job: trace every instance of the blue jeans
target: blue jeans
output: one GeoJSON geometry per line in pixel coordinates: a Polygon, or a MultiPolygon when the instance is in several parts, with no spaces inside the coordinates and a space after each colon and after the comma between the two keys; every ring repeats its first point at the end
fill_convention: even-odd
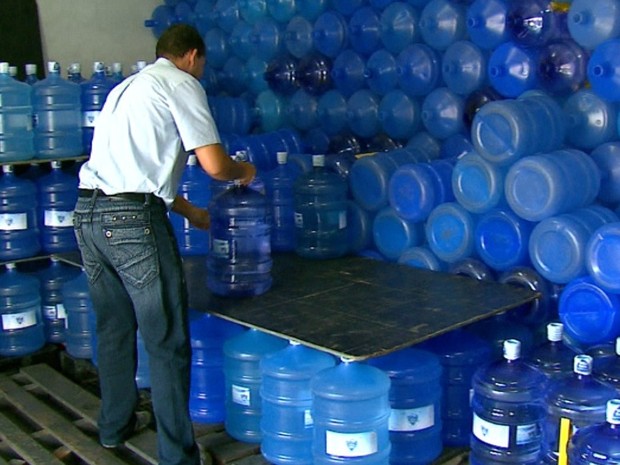
{"type": "Polygon", "coordinates": [[[158,449],[160,465],[198,465],[200,461],[189,413],[189,392],[191,353],[187,313],[187,293],[180,254],[162,201],[148,199],[137,201],[95,195],[91,197],[79,197],[74,213],[74,225],[84,269],[88,277],[90,294],[96,314],[97,332],[98,367],[102,401],[99,422],[100,440],[106,443],[122,442],[132,431],[135,421],[134,411],[138,401],[138,392],[135,381],[137,362],[136,331],[139,326],[149,358],[152,403],[158,432],[158,449]]]}

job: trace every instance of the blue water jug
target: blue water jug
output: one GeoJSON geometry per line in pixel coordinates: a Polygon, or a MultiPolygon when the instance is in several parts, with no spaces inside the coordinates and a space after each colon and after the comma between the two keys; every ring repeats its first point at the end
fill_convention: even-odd
{"type": "Polygon", "coordinates": [[[374,214],[365,210],[355,201],[349,199],[347,202],[347,226],[348,234],[349,252],[356,254],[371,247],[373,243],[372,226],[374,218],[374,214]]]}
{"type": "Polygon", "coordinates": [[[545,424],[545,438],[543,452],[545,456],[545,463],[557,463],[566,457],[568,441],[573,432],[585,427],[604,422],[607,402],[617,396],[616,390],[595,379],[592,375],[592,356],[580,354],[574,357],[573,374],[557,380],[552,380],[545,395],[545,400],[547,413],[545,424]]]}
{"type": "Polygon", "coordinates": [[[207,286],[215,294],[229,296],[253,296],[263,294],[270,289],[272,282],[271,270],[272,266],[270,238],[271,221],[269,207],[265,195],[245,186],[235,186],[212,198],[210,205],[211,221],[209,248],[209,254],[207,258],[207,286]]]}
{"type": "Polygon", "coordinates": [[[352,94],[348,99],[347,104],[347,111],[348,127],[355,135],[366,138],[370,138],[376,135],[380,128],[378,116],[379,106],[379,96],[368,89],[361,89],[352,94]]]}
{"type": "Polygon", "coordinates": [[[262,359],[260,363],[262,381],[260,391],[262,402],[261,432],[262,436],[261,453],[266,460],[275,465],[313,465],[312,451],[313,431],[311,380],[320,371],[333,367],[337,361],[331,355],[292,342],[289,346],[262,359]]]}
{"type": "Polygon", "coordinates": [[[445,51],[451,43],[465,38],[467,34],[466,21],[466,8],[463,4],[446,0],[430,0],[423,8],[420,15],[419,24],[420,33],[423,40],[426,44],[438,51],[445,51]]]}
{"type": "Polygon", "coordinates": [[[351,49],[364,56],[369,56],[380,47],[380,23],[378,14],[371,6],[363,6],[354,12],[348,21],[348,31],[351,49]]]}
{"type": "Polygon", "coordinates": [[[253,25],[243,20],[240,20],[234,27],[229,36],[229,46],[231,51],[239,58],[246,61],[252,56],[253,46],[251,40],[253,32],[253,25]]]}
{"type": "Polygon", "coordinates": [[[491,352],[490,345],[467,330],[457,329],[423,342],[420,347],[437,355],[443,368],[441,376],[441,388],[442,392],[441,409],[442,438],[445,446],[464,447],[469,446],[473,416],[470,404],[472,380],[475,371],[481,366],[490,362],[491,352]]]}
{"type": "Polygon", "coordinates": [[[597,228],[589,238],[585,251],[585,263],[588,273],[598,285],[602,287],[605,291],[616,294],[620,294],[620,286],[617,281],[618,275],[617,261],[620,251],[618,247],[618,238],[620,235],[620,222],[616,221],[612,221],[597,228]]]}
{"type": "Polygon", "coordinates": [[[573,365],[575,353],[570,347],[563,342],[563,324],[559,322],[553,322],[546,324],[547,340],[536,346],[532,351],[527,358],[526,363],[540,370],[550,379],[556,380],[571,374],[573,371],[573,365]]]}
{"type": "Polygon", "coordinates": [[[330,59],[319,54],[311,54],[304,57],[299,60],[297,72],[300,86],[312,95],[320,96],[328,90],[332,88],[332,81],[330,72],[332,67],[332,64],[330,59]]]}
{"type": "Polygon", "coordinates": [[[345,17],[335,10],[326,10],[318,16],[314,23],[312,35],[313,39],[313,45],[316,50],[328,57],[333,58],[345,49],[349,42],[348,33],[348,25],[345,17]]]}
{"type": "Polygon", "coordinates": [[[18,357],[33,353],[42,348],[45,343],[44,325],[41,312],[41,298],[38,279],[25,273],[18,272],[14,263],[6,263],[4,272],[0,274],[0,356],[7,357],[18,357]]]}
{"type": "Polygon", "coordinates": [[[293,18],[297,11],[297,6],[295,0],[267,0],[267,11],[269,15],[273,18],[279,23],[286,23],[293,18]]]}
{"type": "Polygon", "coordinates": [[[165,4],[156,6],[153,10],[150,18],[144,21],[144,25],[146,28],[150,28],[153,34],[158,39],[167,28],[176,23],[177,19],[173,8],[165,4]]]}
{"type": "Polygon", "coordinates": [[[318,100],[317,107],[318,119],[320,126],[327,135],[336,135],[347,127],[347,101],[343,94],[338,90],[333,89],[324,93],[318,100]]]}
{"type": "Polygon", "coordinates": [[[606,422],[586,427],[576,432],[571,438],[568,447],[568,451],[569,463],[576,465],[586,465],[598,462],[607,465],[616,465],[620,463],[620,437],[618,425],[620,425],[620,399],[614,399],[607,402],[606,411],[606,422]]]}
{"type": "Polygon", "coordinates": [[[620,61],[618,52],[620,51],[620,39],[611,39],[602,43],[594,49],[588,62],[587,72],[587,76],[592,88],[596,94],[609,101],[614,102],[620,101],[620,61]]]}
{"type": "Polygon", "coordinates": [[[507,14],[507,23],[514,40],[523,45],[528,47],[543,46],[552,40],[563,36],[566,31],[566,9],[548,0],[528,0],[521,2],[509,2],[507,14]]]}
{"type": "Polygon", "coordinates": [[[568,336],[577,343],[586,347],[612,340],[620,335],[620,297],[616,294],[609,293],[596,284],[590,276],[582,276],[571,281],[564,288],[560,296],[558,310],[560,319],[568,336]]]}
{"type": "Polygon", "coordinates": [[[598,228],[608,223],[618,222],[617,215],[612,211],[604,207],[593,205],[592,206],[567,213],[547,218],[539,222],[533,229],[530,237],[529,250],[531,262],[541,275],[550,281],[557,283],[566,283],[580,276],[587,274],[586,259],[586,248],[590,239],[598,228]]]}
{"type": "Polygon", "coordinates": [[[77,244],[73,227],[73,212],[77,199],[77,191],[78,183],[76,177],[64,172],[60,161],[52,161],[50,173],[37,179],[38,200],[37,204],[38,212],[38,222],[40,226],[42,250],[48,253],[59,253],[77,250],[77,244]]]}
{"type": "Polygon", "coordinates": [[[301,131],[306,131],[318,126],[318,117],[317,115],[318,101],[317,97],[303,89],[299,89],[288,100],[285,112],[286,116],[286,119],[292,126],[301,131]]]}
{"type": "Polygon", "coordinates": [[[488,77],[493,88],[503,96],[507,98],[513,98],[517,97],[527,90],[536,88],[538,85],[538,75],[537,71],[538,57],[538,49],[531,49],[511,41],[501,44],[491,52],[487,65],[487,71],[488,77]]]}
{"type": "Polygon", "coordinates": [[[291,251],[295,250],[296,231],[295,220],[294,193],[294,184],[296,176],[287,163],[288,152],[278,152],[277,155],[278,166],[267,174],[265,181],[266,194],[271,206],[271,217],[272,221],[271,230],[271,248],[275,251],[291,251]]]}
{"type": "Polygon", "coordinates": [[[82,134],[83,146],[85,154],[90,154],[95,125],[108,94],[114,86],[114,82],[106,76],[104,62],[95,61],[93,65],[93,73],[90,79],[84,81],[80,84],[81,90],[82,134]]]}
{"type": "Polygon", "coordinates": [[[243,332],[243,328],[239,325],[220,318],[214,315],[189,309],[189,326],[191,350],[190,391],[189,410],[192,421],[209,424],[225,422],[225,401],[226,393],[223,368],[224,362],[223,346],[225,341],[243,332]]]}
{"type": "Polygon", "coordinates": [[[421,119],[424,126],[431,135],[439,139],[445,139],[453,135],[461,133],[465,131],[464,120],[464,99],[446,87],[439,87],[430,92],[423,100],[421,110],[421,119]]]}
{"type": "Polygon", "coordinates": [[[581,88],[586,79],[587,69],[589,54],[573,40],[569,39],[551,41],[540,49],[538,68],[538,81],[541,88],[554,95],[563,96],[569,95],[581,88]]]}
{"type": "Polygon", "coordinates": [[[37,199],[36,186],[32,181],[15,176],[13,165],[2,165],[3,174],[0,178],[0,259],[9,260],[32,257],[40,251],[41,247],[37,217],[37,199]]]}
{"type": "Polygon", "coordinates": [[[337,174],[326,169],[324,155],[312,155],[313,170],[298,177],[294,185],[294,196],[296,239],[295,252],[302,257],[322,259],[339,257],[347,253],[348,249],[347,210],[347,182],[337,174]]]}
{"type": "MultiPolygon", "coordinates": [[[[227,33],[230,33],[234,27],[239,21],[241,19],[239,5],[236,0],[217,0],[214,5],[211,16],[213,21],[219,29],[227,33]]],[[[206,37],[204,41],[208,48],[209,41],[206,37]]],[[[206,54],[210,56],[208,52],[206,54]]],[[[211,61],[210,57],[209,61],[211,61]]]]}
{"type": "Polygon", "coordinates": [[[380,39],[384,48],[393,54],[398,54],[404,50],[408,45],[419,41],[419,29],[418,25],[419,17],[418,11],[411,5],[405,2],[399,1],[390,2],[380,14],[380,39]]]}
{"type": "Polygon", "coordinates": [[[379,104],[378,113],[378,117],[381,128],[385,134],[395,139],[407,140],[413,134],[415,134],[420,126],[421,118],[421,111],[420,106],[417,100],[409,97],[402,90],[396,89],[388,92],[383,96],[379,104]]]}
{"type": "Polygon", "coordinates": [[[473,393],[472,401],[473,419],[471,442],[470,465],[480,465],[490,463],[511,463],[523,465],[540,465],[545,414],[545,406],[542,396],[546,380],[543,373],[525,364],[521,356],[521,342],[514,339],[509,339],[504,342],[504,359],[481,367],[475,373],[472,381],[473,393]]]}
{"type": "Polygon", "coordinates": [[[525,360],[535,345],[534,334],[531,328],[511,317],[506,311],[497,315],[475,323],[467,327],[476,335],[489,343],[491,347],[491,360],[496,361],[503,360],[504,342],[509,339],[517,339],[521,344],[521,355],[525,360]]]}
{"type": "Polygon", "coordinates": [[[477,223],[475,231],[475,246],[477,254],[485,263],[495,270],[502,271],[515,266],[529,266],[529,240],[534,224],[519,217],[508,208],[492,209],[481,215],[477,223]]]}
{"type": "Polygon", "coordinates": [[[60,65],[56,62],[48,62],[48,77],[32,85],[32,97],[34,117],[34,140],[37,159],[55,159],[83,155],[82,132],[81,93],[80,86],[61,77],[60,72],[60,65]]]}
{"type": "MultiPolygon", "coordinates": [[[[268,63],[264,60],[255,56],[250,56],[245,63],[245,67],[247,78],[247,89],[255,96],[268,89],[269,89],[269,85],[265,78],[265,73],[268,67],[268,63]]],[[[212,96],[215,92],[213,91],[209,92],[209,88],[206,88],[207,94],[212,96]]]]}
{"type": "Polygon", "coordinates": [[[469,257],[457,261],[451,264],[448,269],[450,273],[474,279],[481,280],[494,281],[495,277],[493,272],[481,259],[469,257]]]}
{"type": "MultiPolygon", "coordinates": [[[[81,73],[81,66],[79,62],[74,62],[69,65],[67,69],[67,79],[71,82],[75,83],[80,84],[86,80],[81,73]]],[[[49,62],[48,67],[49,69],[49,62]]]]}
{"type": "Polygon", "coordinates": [[[310,21],[314,21],[327,9],[328,5],[328,0],[297,0],[297,9],[300,15],[310,21]]]}
{"type": "MultiPolygon", "coordinates": [[[[522,324],[536,330],[549,319],[551,315],[555,313],[555,303],[553,293],[553,286],[532,268],[528,266],[515,266],[506,270],[498,276],[497,281],[503,284],[507,284],[525,288],[538,293],[539,297],[525,304],[515,307],[503,314],[512,322],[522,324]]],[[[525,346],[526,341],[522,339],[522,346],[525,346]]]]}
{"type": "Polygon", "coordinates": [[[466,25],[469,37],[472,42],[481,48],[487,50],[491,50],[510,39],[510,31],[507,25],[507,15],[508,5],[506,0],[474,0],[468,7],[466,13],[466,25]]]}
{"type": "Polygon", "coordinates": [[[233,55],[227,58],[228,59],[224,62],[218,75],[218,82],[223,90],[229,95],[233,97],[241,96],[247,89],[248,83],[248,75],[245,65],[245,61],[233,55]]]}
{"type": "Polygon", "coordinates": [[[452,160],[435,160],[429,163],[422,162],[402,165],[389,178],[388,193],[389,203],[401,218],[413,221],[425,221],[432,210],[441,203],[453,201],[454,197],[451,185],[451,180],[454,164],[452,160]]]}
{"type": "Polygon", "coordinates": [[[268,16],[267,5],[266,0],[238,0],[238,5],[240,17],[248,23],[252,25],[256,24],[259,20],[263,19],[268,16]]]}
{"type": "Polygon", "coordinates": [[[0,68],[0,161],[7,162],[32,159],[35,153],[34,146],[34,135],[32,125],[32,107],[31,90],[29,85],[17,81],[9,76],[7,62],[1,62],[0,68]]]}
{"type": "Polygon", "coordinates": [[[208,30],[204,37],[204,40],[206,48],[206,53],[209,57],[209,64],[213,69],[220,70],[230,55],[228,42],[225,31],[217,27],[208,30]]]}
{"type": "Polygon", "coordinates": [[[465,133],[455,134],[441,141],[441,144],[439,158],[454,161],[459,159],[471,152],[475,150],[471,141],[469,134],[465,133]]]}
{"type": "Polygon", "coordinates": [[[247,331],[227,339],[223,344],[224,362],[223,366],[226,391],[225,404],[226,408],[225,427],[228,434],[239,441],[254,443],[260,443],[262,439],[260,424],[262,416],[262,401],[260,393],[262,377],[260,365],[262,359],[285,348],[287,344],[286,340],[272,336],[252,328],[247,331]]]}
{"type": "Polygon", "coordinates": [[[447,87],[453,92],[459,95],[466,96],[483,87],[487,80],[487,75],[486,54],[476,45],[470,41],[462,40],[453,43],[447,48],[443,54],[441,67],[442,77],[447,87]]]}
{"type": "Polygon", "coordinates": [[[616,393],[620,393],[620,338],[618,338],[612,343],[608,342],[588,349],[587,354],[593,356],[593,376],[598,380],[613,387],[616,391],[616,393]],[[611,354],[604,352],[613,346],[613,351],[611,354]],[[594,357],[598,355],[598,360],[594,357]]]}
{"type": "Polygon", "coordinates": [[[264,131],[274,131],[281,128],[284,124],[284,119],[286,107],[286,104],[282,97],[281,97],[271,90],[265,90],[258,94],[255,100],[255,106],[254,111],[258,127],[264,131]]]}
{"type": "Polygon", "coordinates": [[[411,96],[425,96],[442,83],[440,60],[439,54],[429,46],[421,43],[416,43],[408,46],[397,55],[397,69],[398,87],[411,96]]]}
{"type": "Polygon", "coordinates": [[[45,331],[46,341],[52,343],[65,343],[66,323],[67,316],[62,293],[62,288],[65,283],[70,280],[76,278],[79,273],[79,268],[69,265],[64,264],[60,261],[56,257],[52,256],[48,265],[35,273],[40,282],[40,290],[43,320],[45,331]]]}
{"type": "Polygon", "coordinates": [[[371,359],[368,363],[384,371],[390,378],[390,400],[391,412],[389,422],[391,448],[390,465],[406,465],[429,464],[439,456],[443,448],[441,436],[442,427],[441,414],[442,384],[441,386],[442,367],[438,356],[426,350],[414,348],[406,348],[390,354],[371,359]]]}
{"type": "Polygon", "coordinates": [[[399,216],[395,210],[388,206],[379,211],[374,218],[372,228],[375,247],[388,259],[393,261],[397,261],[403,252],[411,247],[421,245],[424,241],[423,223],[407,220],[399,216]]]}
{"type": "Polygon", "coordinates": [[[355,92],[361,89],[365,86],[365,60],[357,53],[349,49],[345,49],[334,58],[331,73],[331,77],[335,87],[346,97],[350,97],[355,92]]]}
{"type": "Polygon", "coordinates": [[[389,461],[391,449],[389,433],[390,403],[389,399],[390,379],[387,374],[375,367],[361,363],[346,361],[336,366],[319,372],[311,379],[312,405],[312,415],[314,423],[314,433],[312,446],[314,465],[335,465],[347,461],[362,465],[386,465],[389,461]]]}
{"type": "Polygon", "coordinates": [[[571,2],[567,18],[567,25],[570,35],[577,43],[589,50],[593,50],[599,45],[607,40],[616,38],[620,36],[620,5],[617,0],[606,0],[594,2],[590,2],[586,0],[575,0],[571,2]]]}
{"type": "Polygon", "coordinates": [[[313,26],[310,20],[300,15],[296,15],[288,21],[284,34],[284,42],[286,50],[292,55],[299,59],[311,53],[313,49],[313,41],[312,36],[313,26]]]}
{"type": "Polygon", "coordinates": [[[605,143],[615,140],[618,128],[617,107],[599,96],[590,89],[580,89],[567,97],[562,107],[565,115],[567,124],[566,141],[573,147],[581,150],[590,151],[605,143]]]}
{"type": "Polygon", "coordinates": [[[411,247],[402,252],[397,261],[397,262],[414,268],[418,268],[436,271],[446,271],[447,266],[445,262],[441,261],[427,245],[421,245],[412,247],[411,247]]]}
{"type": "Polygon", "coordinates": [[[215,26],[214,18],[212,14],[215,4],[215,0],[196,0],[193,7],[194,19],[194,23],[196,28],[202,37],[210,29],[215,26]]]}
{"type": "MultiPolygon", "coordinates": [[[[191,153],[188,157],[186,165],[182,175],[178,190],[178,194],[199,208],[207,209],[211,200],[210,189],[211,178],[202,168],[199,164],[195,154],[191,153]]],[[[181,255],[185,256],[196,255],[206,255],[209,250],[209,231],[205,230],[199,229],[190,224],[186,218],[179,214],[171,211],[169,216],[181,255]]]]}
{"type": "Polygon", "coordinates": [[[598,196],[599,201],[607,205],[614,205],[620,202],[620,156],[619,158],[620,143],[615,142],[604,143],[597,147],[591,152],[591,156],[601,171],[602,176],[598,196]]]}
{"type": "Polygon", "coordinates": [[[29,64],[25,64],[25,77],[24,82],[30,85],[31,85],[38,81],[39,80],[37,74],[37,66],[36,64],[28,63],[29,64]]]}
{"type": "Polygon", "coordinates": [[[297,70],[298,60],[291,55],[282,55],[275,58],[268,63],[264,78],[268,84],[270,89],[282,95],[292,95],[300,86],[297,70]]]}
{"type": "Polygon", "coordinates": [[[90,359],[93,358],[96,339],[94,333],[94,326],[92,322],[94,319],[94,310],[92,301],[90,295],[86,273],[82,270],[75,278],[66,281],[62,286],[61,291],[66,313],[66,321],[65,346],[67,353],[76,358],[90,359]]]}
{"type": "Polygon", "coordinates": [[[461,259],[469,257],[473,255],[475,250],[475,232],[476,218],[456,202],[446,202],[439,205],[432,210],[425,224],[426,239],[431,249],[439,258],[449,263],[455,262],[461,259]]]}

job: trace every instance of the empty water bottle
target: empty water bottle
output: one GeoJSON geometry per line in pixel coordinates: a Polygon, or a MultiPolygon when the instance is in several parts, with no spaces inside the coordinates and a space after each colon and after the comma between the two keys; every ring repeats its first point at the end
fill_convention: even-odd
{"type": "MultiPolygon", "coordinates": [[[[593,374],[595,378],[612,387],[616,390],[617,395],[620,395],[620,338],[616,338],[613,343],[607,343],[606,346],[613,346],[614,350],[613,355],[606,357],[601,357],[598,361],[593,357],[593,374]]],[[[588,355],[592,355],[589,348],[588,355]]]]}
{"type": "Polygon", "coordinates": [[[419,22],[420,34],[425,43],[436,50],[443,51],[447,49],[449,45],[457,41],[465,38],[467,34],[466,21],[466,8],[463,4],[446,0],[430,0],[424,7],[421,12],[419,22]]]}
{"type": "Polygon", "coordinates": [[[345,49],[334,58],[331,73],[331,77],[335,86],[344,96],[348,97],[358,90],[362,89],[365,85],[365,60],[357,53],[349,49],[345,49]]]}
{"type": "Polygon", "coordinates": [[[24,82],[30,85],[31,85],[38,81],[37,70],[37,65],[35,64],[30,63],[25,65],[25,78],[24,82]]]}
{"type": "Polygon", "coordinates": [[[0,62],[0,161],[7,162],[32,159],[35,153],[34,144],[34,136],[32,124],[32,103],[30,86],[24,83],[19,82],[8,75],[8,62],[0,62]]]}
{"type": "Polygon", "coordinates": [[[300,86],[311,94],[320,96],[332,87],[332,81],[330,72],[332,67],[331,60],[319,54],[309,54],[299,60],[297,71],[300,86]]]}
{"type": "Polygon", "coordinates": [[[424,96],[428,94],[442,82],[441,72],[440,57],[438,53],[426,44],[416,43],[410,45],[398,54],[397,59],[397,69],[398,85],[403,91],[412,96],[424,96]]]}
{"type": "Polygon", "coordinates": [[[614,102],[620,101],[620,61],[619,57],[620,45],[620,39],[612,39],[602,43],[595,48],[588,62],[587,73],[588,80],[596,94],[609,101],[614,102]]]}
{"type": "Polygon", "coordinates": [[[432,210],[425,224],[426,239],[431,249],[439,258],[449,263],[455,262],[461,259],[469,257],[473,255],[475,250],[475,232],[476,218],[456,202],[446,202],[439,205],[432,210]]]}
{"type": "Polygon", "coordinates": [[[314,23],[312,35],[314,48],[321,53],[331,58],[335,57],[346,48],[349,40],[348,35],[348,25],[346,19],[338,12],[334,10],[328,10],[320,14],[314,23]]]}
{"type": "Polygon", "coordinates": [[[390,207],[386,207],[377,213],[373,221],[373,235],[375,247],[388,259],[394,261],[398,260],[403,252],[412,247],[420,245],[424,242],[424,238],[423,223],[407,220],[399,216],[395,210],[390,207]]]}
{"type": "Polygon", "coordinates": [[[450,273],[475,279],[480,280],[494,281],[495,277],[493,271],[482,261],[476,258],[468,257],[450,264],[448,270],[450,273]]]}
{"type": "Polygon", "coordinates": [[[443,54],[441,67],[443,80],[448,88],[453,92],[459,95],[466,96],[475,91],[483,87],[487,80],[487,55],[478,46],[469,41],[462,40],[454,42],[447,48],[443,54]]]}
{"type": "Polygon", "coordinates": [[[411,135],[416,133],[420,125],[421,119],[421,110],[418,101],[409,97],[402,90],[396,89],[390,91],[383,96],[379,104],[378,117],[383,132],[392,138],[404,140],[408,139],[411,135]]]}
{"type": "Polygon", "coordinates": [[[493,50],[487,64],[487,71],[490,82],[494,89],[498,91],[502,96],[509,98],[513,98],[517,97],[527,90],[536,88],[538,85],[538,75],[537,71],[538,57],[538,48],[531,49],[511,41],[501,44],[493,50]]]}
{"type": "Polygon", "coordinates": [[[573,0],[570,4],[567,20],[568,29],[572,38],[582,46],[589,50],[595,49],[599,45],[607,40],[616,38],[620,36],[620,5],[617,0],[602,0],[594,2],[586,0],[573,0]]]}
{"type": "Polygon", "coordinates": [[[609,223],[601,226],[593,232],[587,243],[585,253],[585,263],[589,274],[598,285],[608,292],[616,294],[620,293],[620,287],[617,282],[618,274],[617,261],[620,251],[618,240],[620,236],[620,222],[613,221],[609,223]]]}
{"type": "Polygon", "coordinates": [[[551,40],[561,37],[566,31],[566,16],[567,10],[549,0],[530,0],[522,2],[510,2],[507,13],[507,23],[513,38],[520,43],[528,47],[543,46],[551,40]]]}
{"type": "Polygon", "coordinates": [[[419,19],[419,13],[413,6],[405,2],[399,1],[389,3],[381,13],[380,18],[380,39],[385,49],[394,54],[398,54],[404,50],[408,45],[419,41],[419,29],[418,25],[419,19]]]}
{"type": "Polygon", "coordinates": [[[576,432],[571,438],[568,448],[569,463],[572,465],[588,465],[593,464],[618,465],[620,461],[620,422],[620,399],[608,400],[606,407],[606,422],[583,428],[576,432]]]}
{"type": "Polygon", "coordinates": [[[75,358],[91,359],[95,355],[94,350],[96,350],[96,339],[94,331],[95,327],[93,324],[95,314],[93,305],[88,286],[88,279],[85,272],[82,269],[81,272],[74,278],[65,282],[62,287],[62,297],[66,313],[66,318],[67,324],[66,329],[65,346],[68,353],[75,358]]]}
{"type": "MultiPolygon", "coordinates": [[[[72,82],[79,84],[86,80],[81,73],[81,67],[80,63],[72,63],[68,66],[67,71],[67,79],[72,82]]],[[[49,73],[49,68],[48,71],[49,73]]]]}
{"type": "MultiPolygon", "coordinates": [[[[515,307],[504,314],[510,321],[528,326],[535,330],[549,319],[551,315],[555,313],[552,285],[532,268],[528,266],[515,266],[508,269],[499,275],[497,281],[504,284],[509,284],[531,290],[539,294],[538,298],[525,304],[515,307]]],[[[522,340],[522,345],[525,345],[525,340],[522,340]]]]}
{"type": "Polygon", "coordinates": [[[310,20],[300,15],[296,15],[288,21],[284,34],[284,43],[287,51],[296,58],[301,58],[311,52],[313,48],[313,43],[312,34],[313,26],[310,20]]]}
{"type": "Polygon", "coordinates": [[[547,324],[547,340],[534,348],[532,352],[527,358],[525,362],[540,370],[550,379],[559,379],[573,372],[573,365],[575,353],[572,349],[563,342],[563,324],[558,322],[552,322],[547,324]]]}
{"type": "Polygon", "coordinates": [[[297,11],[297,4],[296,0],[267,0],[267,11],[277,22],[282,23],[287,23],[294,16],[297,11]]]}
{"type": "Polygon", "coordinates": [[[380,128],[378,116],[379,106],[379,98],[375,93],[368,89],[361,89],[352,94],[347,101],[347,110],[348,126],[353,133],[361,137],[369,138],[375,136],[378,132],[380,128]]]}
{"type": "Polygon", "coordinates": [[[80,84],[81,88],[82,129],[84,153],[90,154],[95,125],[104,103],[109,93],[114,86],[114,82],[106,76],[103,62],[96,61],[93,65],[93,73],[90,79],[84,81],[80,84]]]}
{"type": "Polygon", "coordinates": [[[466,18],[466,24],[470,40],[483,49],[491,50],[510,39],[510,31],[506,22],[507,18],[508,2],[505,0],[475,0],[467,7],[466,18]]]}
{"type": "Polygon", "coordinates": [[[370,55],[380,47],[380,24],[379,17],[376,11],[369,6],[363,6],[354,12],[348,21],[348,27],[350,46],[353,50],[365,56],[370,55]]]}
{"type": "Polygon", "coordinates": [[[295,247],[296,230],[295,225],[294,188],[295,176],[293,171],[287,163],[288,152],[278,152],[277,155],[278,166],[267,174],[265,184],[267,197],[270,202],[272,223],[271,234],[271,246],[273,251],[293,251],[295,247]]]}
{"type": "MultiPolygon", "coordinates": [[[[618,121],[617,116],[618,110],[614,104],[602,98],[590,89],[580,89],[568,96],[563,104],[563,111],[566,116],[567,127],[566,136],[566,141],[575,148],[588,151],[592,150],[603,144],[616,139],[618,121]]],[[[604,175],[602,182],[607,181],[604,175]]],[[[596,157],[592,153],[592,156],[596,162],[596,157]]]]}

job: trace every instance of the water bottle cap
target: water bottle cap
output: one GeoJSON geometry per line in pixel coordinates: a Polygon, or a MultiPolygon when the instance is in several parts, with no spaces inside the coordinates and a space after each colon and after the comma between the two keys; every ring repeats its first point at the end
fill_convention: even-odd
{"type": "Polygon", "coordinates": [[[11,165],[2,165],[2,169],[3,173],[12,173],[13,171],[13,166],[11,165]]]}
{"type": "Polygon", "coordinates": [[[244,162],[248,161],[248,159],[247,152],[244,150],[240,150],[236,151],[232,158],[236,161],[244,161],[244,162]]]}
{"type": "Polygon", "coordinates": [[[117,73],[123,72],[122,71],[122,63],[118,62],[114,62],[112,65],[112,72],[117,73]]]}
{"type": "Polygon", "coordinates": [[[300,342],[295,340],[291,340],[293,339],[289,340],[289,344],[292,346],[299,346],[300,344],[300,342]]]}
{"type": "Polygon", "coordinates": [[[506,339],[503,344],[503,355],[506,360],[516,360],[520,358],[521,346],[521,341],[514,339],[506,339]]]}
{"type": "MultiPolygon", "coordinates": [[[[81,72],[81,67],[80,63],[71,63],[67,69],[68,73],[73,74],[77,74],[81,72]]],[[[57,62],[48,62],[48,71],[51,72],[55,72],[55,70],[54,66],[58,65],[57,62]]],[[[59,68],[58,66],[58,70],[59,72],[59,68]]]]}
{"type": "Polygon", "coordinates": [[[137,71],[140,71],[146,67],[147,63],[146,61],[142,60],[138,60],[136,63],[136,67],[137,71]]]}
{"type": "Polygon", "coordinates": [[[0,62],[0,73],[3,74],[8,74],[9,67],[9,63],[7,62],[0,62]]]}
{"type": "Polygon", "coordinates": [[[606,419],[609,424],[620,425],[620,399],[612,399],[607,402],[606,411],[606,419]]]}
{"type": "Polygon", "coordinates": [[[57,160],[55,160],[51,162],[51,167],[55,169],[57,169],[61,168],[61,162],[57,160]]]}
{"type": "Polygon", "coordinates": [[[574,357],[574,373],[581,375],[591,375],[592,369],[593,358],[589,355],[579,354],[574,357]]]}
{"type": "Polygon", "coordinates": [[[93,72],[97,73],[98,72],[104,72],[105,70],[105,66],[103,62],[99,61],[95,61],[93,64],[93,72]]]}
{"type": "Polygon", "coordinates": [[[280,164],[285,164],[287,161],[288,152],[277,152],[277,163],[280,164]]]}
{"type": "Polygon", "coordinates": [[[197,157],[194,153],[192,153],[188,155],[187,163],[185,163],[189,166],[193,166],[197,165],[197,157]]]}
{"type": "Polygon", "coordinates": [[[18,70],[16,66],[9,66],[9,70],[8,71],[10,76],[14,77],[18,75],[17,74],[18,70]]]}
{"type": "Polygon", "coordinates": [[[558,342],[562,340],[563,332],[563,324],[558,322],[552,322],[547,325],[547,336],[548,340],[554,342],[558,342]]]}
{"type": "Polygon", "coordinates": [[[312,158],[312,163],[313,167],[321,167],[325,166],[325,155],[313,155],[312,158]]]}
{"type": "Polygon", "coordinates": [[[6,269],[8,270],[12,270],[16,268],[16,264],[14,263],[7,263],[6,265],[6,269]]]}
{"type": "Polygon", "coordinates": [[[26,64],[25,67],[25,73],[28,75],[36,74],[37,72],[37,65],[35,64],[26,64]]]}

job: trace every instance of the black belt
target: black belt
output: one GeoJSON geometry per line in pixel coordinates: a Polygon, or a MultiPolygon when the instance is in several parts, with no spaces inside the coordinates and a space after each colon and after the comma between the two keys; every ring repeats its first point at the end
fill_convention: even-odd
{"type": "Polygon", "coordinates": [[[86,189],[80,188],[78,191],[78,197],[87,198],[92,198],[93,196],[100,197],[112,200],[118,200],[144,203],[163,202],[160,198],[151,193],[118,193],[110,195],[105,194],[101,189],[86,189]]]}

